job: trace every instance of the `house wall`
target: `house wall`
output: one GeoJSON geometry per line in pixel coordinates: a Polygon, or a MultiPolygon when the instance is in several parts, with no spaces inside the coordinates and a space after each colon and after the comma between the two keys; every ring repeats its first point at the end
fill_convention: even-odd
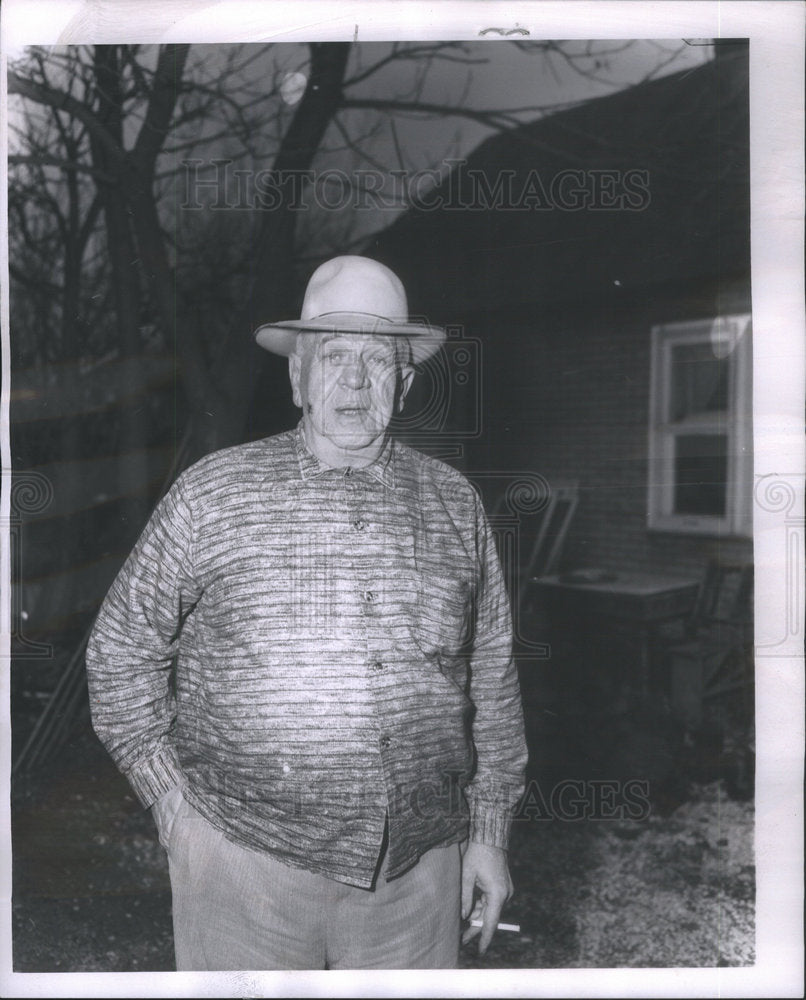
{"type": "MultiPolygon", "coordinates": [[[[467,332],[481,338],[484,397],[482,436],[464,446],[463,464],[467,474],[497,470],[513,475],[536,472],[552,483],[573,480],[579,483],[579,504],[567,536],[560,569],[590,567],[699,573],[709,559],[750,562],[753,548],[751,539],[660,533],[647,530],[648,417],[650,376],[650,330],[655,323],[712,316],[718,311],[746,311],[750,306],[746,295],[733,292],[718,303],[708,288],[695,295],[686,289],[655,290],[601,303],[594,311],[572,303],[543,314],[536,308],[507,313],[503,310],[467,320],[467,332]]],[[[524,517],[522,551],[527,551],[535,522],[524,517]]],[[[489,508],[496,500],[490,492],[484,497],[489,508]]]]}

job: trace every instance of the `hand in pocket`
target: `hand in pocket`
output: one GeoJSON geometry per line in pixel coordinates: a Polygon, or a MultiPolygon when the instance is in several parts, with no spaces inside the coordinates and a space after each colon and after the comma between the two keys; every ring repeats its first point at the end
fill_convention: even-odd
{"type": "Polygon", "coordinates": [[[170,790],[152,804],[152,812],[157,828],[160,843],[167,851],[173,826],[178,812],[184,801],[182,793],[182,787],[178,785],[170,790]]]}

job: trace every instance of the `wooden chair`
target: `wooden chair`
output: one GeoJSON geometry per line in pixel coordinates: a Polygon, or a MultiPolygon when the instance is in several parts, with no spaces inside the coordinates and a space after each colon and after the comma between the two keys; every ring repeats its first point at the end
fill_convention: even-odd
{"type": "Polygon", "coordinates": [[[524,567],[524,578],[530,579],[555,573],[558,567],[568,529],[578,504],[578,487],[575,482],[552,486],[549,502],[543,513],[528,562],[524,567]]]}
{"type": "Polygon", "coordinates": [[[712,561],[707,567],[693,611],[686,625],[682,640],[671,644],[665,649],[669,672],[670,705],[673,715],[689,730],[696,731],[702,727],[707,707],[736,692],[743,692],[744,712],[749,712],[748,697],[753,681],[752,631],[753,567],[749,565],[727,565],[712,561]]]}
{"type": "MultiPolygon", "coordinates": [[[[558,484],[551,484],[545,505],[534,515],[520,515],[520,520],[530,528],[534,527],[534,540],[528,555],[524,556],[522,552],[513,553],[519,564],[510,584],[515,588],[516,598],[514,609],[516,621],[533,610],[529,606],[534,597],[531,582],[536,578],[552,574],[557,571],[568,530],[578,503],[578,486],[576,482],[566,482],[558,484]]],[[[494,524],[509,514],[506,492],[499,495],[493,508],[491,520],[494,524]]]]}
{"type": "Polygon", "coordinates": [[[551,574],[557,570],[561,558],[567,532],[578,503],[578,485],[572,482],[546,484],[545,502],[533,513],[528,510],[515,510],[508,490],[499,495],[493,507],[491,520],[499,529],[499,551],[503,565],[512,567],[507,580],[512,597],[514,634],[523,702],[526,710],[527,725],[540,728],[549,716],[541,710],[556,701],[556,672],[549,662],[551,648],[548,642],[547,624],[539,590],[533,583],[535,578],[551,574]]]}

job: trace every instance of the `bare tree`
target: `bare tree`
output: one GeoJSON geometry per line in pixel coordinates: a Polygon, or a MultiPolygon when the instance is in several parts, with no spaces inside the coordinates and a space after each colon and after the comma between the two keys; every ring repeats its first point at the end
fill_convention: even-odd
{"type": "MultiPolygon", "coordinates": [[[[9,73],[9,92],[23,98],[26,107],[50,108],[61,132],[54,153],[39,149],[40,162],[62,170],[75,196],[80,186],[94,185],[94,204],[103,206],[109,275],[117,319],[118,351],[135,356],[142,347],[141,329],[150,321],[158,327],[166,344],[175,345],[182,388],[196,420],[194,454],[240,440],[249,403],[248,374],[256,359],[250,333],[258,322],[294,306],[297,260],[316,256],[312,228],[294,208],[295,182],[324,158],[342,155],[376,171],[407,169],[413,160],[397,136],[395,122],[402,116],[467,121],[491,130],[508,129],[557,107],[556,103],[492,109],[470,106],[465,91],[448,101],[425,96],[436,63],[460,63],[467,75],[482,58],[477,47],[455,41],[362,47],[341,43],[314,43],[299,48],[295,64],[306,80],[303,96],[292,109],[282,98],[279,85],[289,66],[266,46],[234,46],[191,54],[187,45],[153,48],[128,45],[35,50],[9,73]],[[227,161],[243,160],[248,169],[268,171],[280,198],[270,211],[254,211],[249,217],[242,253],[224,245],[245,230],[204,212],[204,222],[192,223],[176,209],[182,162],[205,150],[224,148],[227,161]],[[200,317],[196,260],[203,245],[207,267],[229,320],[213,331],[208,310],[200,317]],[[379,131],[386,131],[384,160],[379,159],[379,131]]],[[[607,63],[621,48],[613,44],[584,49],[552,42],[518,43],[551,66],[557,60],[592,78],[607,78],[607,63]]],[[[328,244],[350,245],[349,229],[336,229],[328,244]]],[[[79,283],[65,256],[65,295],[79,283]]],[[[128,443],[136,442],[136,429],[131,426],[128,443]]],[[[54,203],[54,216],[64,210],[54,203]]]]}

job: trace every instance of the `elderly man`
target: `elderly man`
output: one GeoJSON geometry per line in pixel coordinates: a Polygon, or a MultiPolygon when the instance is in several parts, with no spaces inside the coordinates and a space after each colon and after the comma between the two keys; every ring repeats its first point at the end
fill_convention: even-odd
{"type": "Polygon", "coordinates": [[[508,603],[491,536],[477,493],[458,472],[389,438],[389,422],[406,397],[417,365],[440,348],[443,330],[409,321],[405,293],[396,275],[375,261],[349,255],[326,262],[310,278],[300,320],[260,327],[255,336],[262,347],[289,357],[291,385],[303,418],[295,430],[209,455],[182,474],[158,507],[104,602],[88,646],[87,662],[94,727],[144,806],[151,806],[170,867],[178,969],[451,968],[457,963],[461,914],[484,951],[512,889],[506,855],[511,814],[522,788],[525,754],[520,701],[512,658],[508,603]]]}

